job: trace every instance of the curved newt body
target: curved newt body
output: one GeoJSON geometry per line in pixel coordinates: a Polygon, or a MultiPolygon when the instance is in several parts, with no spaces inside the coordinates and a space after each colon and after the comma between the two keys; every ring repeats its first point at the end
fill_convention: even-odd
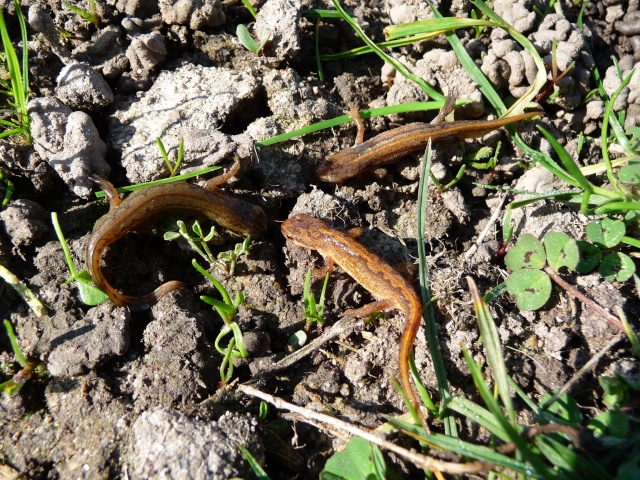
{"type": "Polygon", "coordinates": [[[87,244],[85,257],[87,269],[97,287],[106,293],[114,304],[121,306],[136,304],[152,304],[165,294],[180,287],[183,283],[175,281],[167,282],[148,295],[140,297],[135,297],[124,295],[115,290],[106,280],[101,269],[101,259],[106,249],[131,231],[135,231],[151,224],[161,218],[172,214],[203,215],[235,233],[242,235],[261,235],[266,228],[265,215],[261,208],[218,191],[215,187],[225,181],[237,171],[236,167],[231,173],[210,180],[205,188],[184,182],[179,182],[153,186],[133,193],[120,203],[114,188],[106,181],[101,182],[111,201],[111,210],[97,221],[87,244]]]}
{"type": "Polygon", "coordinates": [[[316,169],[316,177],[324,182],[341,183],[359,174],[383,165],[391,163],[412,152],[425,148],[429,140],[435,141],[451,137],[462,139],[479,137],[503,126],[542,114],[542,112],[529,112],[523,114],[486,121],[457,121],[432,124],[422,123],[413,123],[384,132],[362,143],[335,153],[327,157],[316,169]]]}
{"type": "Polygon", "coordinates": [[[417,399],[411,386],[409,372],[409,358],[422,318],[422,305],[412,285],[393,268],[381,258],[367,249],[348,235],[332,228],[323,221],[306,214],[296,214],[283,222],[281,229],[285,237],[295,245],[315,250],[330,263],[334,262],[379,300],[373,304],[345,313],[350,316],[367,316],[375,311],[392,308],[402,311],[405,317],[405,324],[400,343],[399,356],[399,369],[400,381],[403,389],[409,397],[422,422],[425,422],[418,405],[417,399]]]}

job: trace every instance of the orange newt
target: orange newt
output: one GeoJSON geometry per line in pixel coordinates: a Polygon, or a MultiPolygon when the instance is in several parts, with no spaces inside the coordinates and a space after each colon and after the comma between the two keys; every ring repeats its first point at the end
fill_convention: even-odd
{"type": "Polygon", "coordinates": [[[143,229],[162,217],[173,214],[201,214],[237,234],[257,236],[266,230],[266,216],[261,208],[223,193],[216,188],[237,173],[240,165],[237,161],[229,172],[209,180],[203,187],[183,182],[178,182],[153,186],[132,193],[124,200],[120,200],[117,191],[108,181],[101,179],[100,184],[110,200],[110,211],[96,222],[86,247],[85,260],[87,268],[96,286],[108,295],[112,302],[119,306],[147,304],[154,304],[164,295],[182,286],[183,282],[175,281],[166,282],[148,295],[137,297],[121,294],[110,285],[102,273],[101,260],[106,248],[119,240],[129,232],[143,229]]]}
{"type": "Polygon", "coordinates": [[[281,228],[283,235],[295,245],[315,250],[323,257],[331,270],[334,262],[367,290],[375,296],[378,300],[363,307],[345,312],[344,317],[361,318],[380,310],[395,308],[403,312],[406,320],[400,343],[399,356],[399,378],[402,386],[419,416],[421,423],[427,429],[425,420],[410,382],[409,367],[409,358],[422,318],[422,305],[411,284],[382,258],[370,251],[347,234],[331,228],[326,222],[306,214],[298,213],[284,221],[281,228]]]}
{"type": "Polygon", "coordinates": [[[316,177],[324,182],[341,183],[359,174],[396,161],[409,153],[425,148],[429,140],[435,141],[452,137],[460,140],[479,137],[504,126],[539,115],[544,113],[539,111],[491,120],[471,120],[435,123],[413,123],[384,132],[364,142],[330,155],[320,163],[316,170],[316,177]]]}

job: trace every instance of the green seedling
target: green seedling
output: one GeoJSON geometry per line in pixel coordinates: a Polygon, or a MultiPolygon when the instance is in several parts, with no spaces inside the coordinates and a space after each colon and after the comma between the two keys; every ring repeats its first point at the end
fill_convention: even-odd
{"type": "Polygon", "coordinates": [[[11,324],[8,320],[4,320],[4,325],[8,336],[17,362],[23,368],[9,380],[0,384],[0,393],[16,394],[21,387],[30,379],[35,378],[41,378],[47,374],[46,368],[43,362],[29,360],[25,357],[20,348],[11,324]]]}
{"type": "Polygon", "coordinates": [[[52,211],[51,217],[54,229],[63,250],[71,275],[71,277],[65,282],[68,283],[75,281],[77,284],[81,300],[86,305],[93,306],[98,305],[109,299],[108,296],[94,285],[88,272],[85,270],[78,272],[74,266],[72,257],[58,220],[57,213],[52,211]]]}
{"type": "Polygon", "coordinates": [[[287,342],[287,349],[291,352],[298,350],[304,346],[308,340],[308,336],[305,330],[297,330],[294,334],[290,336],[287,342]]]}
{"type": "Polygon", "coordinates": [[[209,248],[208,244],[216,235],[216,231],[214,226],[211,227],[209,232],[205,236],[200,224],[197,220],[192,224],[191,229],[195,235],[191,235],[189,232],[185,222],[181,220],[176,220],[177,231],[169,231],[165,232],[163,238],[167,241],[173,241],[182,238],[187,241],[191,248],[205,260],[212,265],[217,264],[217,260],[209,248]]]}
{"type": "Polygon", "coordinates": [[[503,143],[499,141],[494,152],[490,147],[482,147],[477,151],[463,157],[463,161],[474,168],[484,170],[492,168],[497,164],[498,156],[503,143]],[[488,158],[489,160],[485,162],[479,161],[488,158]]]}
{"type": "Polygon", "coordinates": [[[326,274],[320,296],[317,303],[314,295],[310,292],[311,274],[312,272],[310,268],[307,272],[303,289],[304,316],[307,321],[306,326],[306,330],[310,329],[311,324],[315,322],[320,326],[324,325],[324,320],[325,296],[329,277],[329,273],[326,274]]]}
{"type": "MultiPolygon", "coordinates": [[[[481,37],[483,31],[483,27],[481,26],[475,26],[474,28],[473,26],[475,33],[475,38],[478,39],[481,37]]],[[[478,13],[475,9],[472,9],[470,13],[471,18],[475,20],[479,20],[478,13]]],[[[482,19],[484,19],[484,16],[482,16],[482,19]]]]}
{"type": "Polygon", "coordinates": [[[30,132],[30,119],[28,115],[27,106],[29,99],[28,41],[27,36],[26,23],[18,0],[13,0],[20,26],[22,45],[22,62],[18,62],[18,57],[9,37],[2,10],[0,8],[0,34],[2,38],[4,53],[0,54],[0,58],[5,64],[10,76],[9,81],[0,78],[0,93],[6,96],[9,108],[0,109],[0,114],[10,113],[14,118],[0,119],[0,126],[5,128],[0,134],[0,139],[14,135],[20,135],[26,143],[31,144],[32,140],[30,132]]]}
{"type": "Polygon", "coordinates": [[[268,405],[265,401],[261,401],[259,405],[259,418],[263,421],[267,419],[268,413],[268,405]]]}
{"type": "Polygon", "coordinates": [[[270,480],[270,478],[262,467],[259,463],[246,448],[239,444],[235,444],[245,458],[249,464],[252,469],[255,476],[258,480],[270,480]]]}
{"type": "Polygon", "coordinates": [[[392,470],[387,466],[383,455],[378,446],[362,438],[356,437],[347,442],[345,451],[334,454],[326,463],[320,478],[336,478],[349,480],[380,479],[397,479],[401,478],[392,470]]]}
{"type": "Polygon", "coordinates": [[[215,227],[211,227],[209,232],[205,235],[200,224],[197,220],[193,223],[191,229],[195,235],[190,234],[184,221],[178,220],[176,223],[177,227],[177,231],[169,231],[164,233],[164,240],[171,241],[181,238],[185,239],[194,251],[196,252],[211,265],[230,275],[234,274],[237,261],[240,256],[248,253],[249,247],[252,239],[249,235],[243,242],[236,244],[233,250],[219,253],[216,259],[211,251],[208,244],[216,235],[215,227]]]}
{"type": "MultiPolygon", "coordinates": [[[[269,39],[270,39],[270,36],[263,40],[262,40],[260,44],[257,43],[252,36],[245,25],[239,24],[236,29],[236,34],[239,40],[243,46],[253,53],[259,55],[269,39]]],[[[243,0],[244,5],[250,13],[253,16],[254,20],[258,17],[255,10],[248,0],[243,0]]]]}
{"type": "Polygon", "coordinates": [[[533,5],[533,9],[540,18],[544,18],[550,13],[552,9],[555,9],[556,13],[561,13],[561,7],[557,1],[555,0],[550,0],[543,11],[537,6],[533,5]]]}
{"type": "Polygon", "coordinates": [[[252,239],[250,234],[244,241],[235,245],[234,249],[226,252],[219,252],[217,259],[217,264],[220,264],[222,269],[226,271],[230,275],[234,275],[237,260],[240,256],[248,254],[249,249],[252,239]]]}
{"type": "Polygon", "coordinates": [[[5,192],[4,197],[0,205],[0,210],[1,210],[7,207],[10,201],[14,191],[14,186],[13,182],[4,176],[0,170],[0,179],[5,185],[5,192]]]}
{"type": "Polygon", "coordinates": [[[270,38],[270,36],[264,39],[258,44],[254,39],[250,33],[245,25],[239,24],[236,29],[236,34],[239,40],[243,46],[253,53],[259,55],[270,38]]]}
{"type": "Polygon", "coordinates": [[[553,39],[552,44],[552,60],[551,64],[552,68],[552,80],[544,91],[540,93],[536,99],[536,103],[540,102],[544,98],[548,95],[549,96],[548,101],[551,104],[555,97],[559,95],[560,92],[554,92],[553,94],[549,95],[554,86],[566,75],[575,67],[575,61],[571,62],[567,68],[559,75],[558,74],[557,59],[556,55],[557,51],[557,43],[556,39],[553,39]]]}
{"type": "Polygon", "coordinates": [[[88,22],[92,23],[95,27],[99,27],[100,23],[100,19],[96,12],[95,0],[89,0],[89,10],[87,11],[71,4],[65,1],[62,2],[66,7],[81,17],[88,22]]]}
{"type": "Polygon", "coordinates": [[[156,138],[156,142],[163,158],[167,166],[170,173],[170,177],[174,177],[177,173],[181,164],[183,158],[184,150],[184,141],[182,137],[180,140],[178,150],[177,158],[175,164],[172,164],[168,156],[168,154],[160,138],[156,138]]]}
{"type": "Polygon", "coordinates": [[[201,300],[210,305],[215,309],[222,319],[224,323],[223,327],[220,331],[214,343],[216,349],[224,357],[220,367],[221,385],[227,385],[233,374],[233,365],[232,358],[246,358],[249,354],[244,347],[242,333],[238,324],[233,321],[239,307],[244,301],[244,296],[242,292],[238,292],[233,302],[228,293],[218,280],[198,264],[194,259],[192,263],[194,267],[214,285],[222,297],[222,301],[206,296],[200,296],[201,300]],[[220,344],[224,338],[229,334],[233,335],[226,347],[221,347],[220,344]]]}

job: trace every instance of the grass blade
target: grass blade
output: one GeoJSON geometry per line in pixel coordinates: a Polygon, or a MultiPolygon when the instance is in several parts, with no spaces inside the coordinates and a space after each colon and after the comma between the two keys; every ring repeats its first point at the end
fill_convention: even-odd
{"type": "MultiPolygon", "coordinates": [[[[256,147],[263,147],[272,145],[301,136],[347,123],[352,121],[351,115],[346,114],[330,119],[318,122],[294,131],[284,133],[256,143],[256,147]]],[[[363,110],[359,112],[362,119],[368,119],[379,116],[402,113],[422,111],[439,109],[441,105],[439,102],[429,101],[431,102],[417,102],[383,107],[367,110],[363,110]]],[[[462,101],[456,104],[464,104],[462,101]]]]}
{"type": "MultiPolygon", "coordinates": [[[[429,349],[433,362],[441,401],[445,402],[450,396],[446,371],[439,345],[435,315],[433,309],[427,273],[425,244],[424,235],[426,221],[424,213],[427,207],[429,174],[431,163],[431,144],[429,143],[424,155],[418,194],[418,217],[417,240],[419,264],[419,274],[421,290],[421,296],[424,307],[423,317],[425,322],[429,349]]],[[[446,434],[457,438],[457,432],[454,415],[448,415],[443,418],[446,434]]]]}
{"type": "MultiPolygon", "coordinates": [[[[601,134],[601,139],[603,159],[607,169],[607,177],[614,190],[618,190],[618,182],[613,170],[607,147],[608,145],[608,130],[609,122],[616,116],[612,114],[615,101],[622,90],[627,86],[635,72],[635,67],[625,78],[616,90],[609,101],[606,105],[601,134]]],[[[626,135],[623,135],[626,141],[626,135]]],[[[620,141],[619,136],[618,139],[620,141]]]]}
{"type": "Polygon", "coordinates": [[[533,452],[527,443],[519,434],[517,430],[505,416],[499,404],[485,383],[483,375],[477,364],[473,359],[466,348],[462,351],[474,382],[482,399],[494,417],[496,422],[498,422],[509,436],[509,440],[515,444],[518,451],[531,465],[531,474],[549,478],[553,477],[551,470],[542,461],[537,454],[533,452]]]}
{"type": "Polygon", "coordinates": [[[515,428],[516,422],[516,414],[511,396],[507,373],[502,352],[499,335],[493,319],[486,304],[483,300],[472,278],[467,276],[467,278],[474,306],[485,351],[491,372],[498,389],[499,394],[506,409],[512,424],[515,428]]]}

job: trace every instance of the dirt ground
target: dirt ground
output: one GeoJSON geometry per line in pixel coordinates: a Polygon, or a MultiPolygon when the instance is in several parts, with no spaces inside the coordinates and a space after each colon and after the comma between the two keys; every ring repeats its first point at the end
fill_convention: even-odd
{"type": "MultiPolygon", "coordinates": [[[[0,315],[12,322],[25,356],[45,362],[49,375],[26,383],[17,395],[0,397],[0,465],[27,478],[251,478],[253,474],[235,444],[244,445],[274,478],[314,478],[344,442],[301,422],[282,422],[272,407],[266,421],[258,418],[259,403],[236,389],[290,352],[289,337],[304,328],[302,289],[307,269],[323,265],[317,253],[286,243],[279,226],[294,211],[308,212],[344,230],[362,226],[361,243],[393,265],[402,265],[416,287],[416,240],[417,193],[422,151],[408,156],[381,172],[366,172],[340,185],[319,182],[313,169],[325,156],[354,144],[355,129],[351,123],[264,148],[255,143],[348,112],[347,100],[364,109],[427,99],[422,92],[371,54],[323,63],[324,81],[319,80],[315,57],[315,19],[300,14],[303,9],[331,7],[325,2],[278,0],[257,4],[258,18],[250,30],[258,41],[269,38],[260,56],[248,51],[238,40],[235,27],[255,21],[241,3],[213,1],[96,0],[99,26],[88,23],[57,0],[22,1],[29,26],[30,112],[34,145],[2,140],[0,170],[16,185],[12,201],[0,215],[0,262],[40,296],[50,315],[37,317],[11,287],[0,284],[0,315]],[[240,290],[246,297],[236,316],[250,357],[236,363],[234,384],[219,390],[221,357],[213,343],[224,322],[199,296],[219,294],[189,263],[196,256],[186,243],[163,241],[161,229],[129,234],[103,255],[102,270],[113,287],[131,296],[145,295],[168,279],[186,284],[149,308],[118,307],[109,301],[92,308],[82,303],[54,231],[49,214],[57,211],[77,269],[85,268],[85,249],[96,221],[109,211],[108,204],[94,196],[97,175],[119,187],[169,176],[155,141],[159,136],[173,159],[184,138],[183,173],[218,164],[229,167],[237,154],[244,171],[220,190],[261,208],[267,216],[266,231],[252,242],[249,255],[240,257],[234,276],[211,269],[233,298],[240,290]]],[[[483,294],[506,279],[500,225],[495,223],[478,243],[503,194],[471,183],[490,183],[535,192],[564,188],[539,167],[532,167],[502,129],[474,141],[437,143],[434,153],[434,175],[447,184],[469,152],[502,142],[498,165],[493,171],[468,169],[462,181],[443,193],[431,187],[427,212],[427,261],[441,348],[453,393],[473,398],[476,394],[461,352],[465,344],[484,365],[466,277],[473,276],[483,294]]],[[[557,40],[559,69],[576,62],[555,99],[542,105],[546,116],[516,127],[527,144],[550,154],[551,148],[533,126],[540,123],[574,154],[580,131],[590,136],[578,160],[586,165],[601,162],[600,133],[604,104],[590,93],[594,66],[615,89],[613,55],[624,73],[640,60],[638,1],[593,1],[584,12],[584,33],[576,25],[579,7],[560,0],[561,10],[542,19],[533,12],[534,0],[497,0],[492,8],[532,40],[550,66],[552,38],[557,40]],[[583,40],[591,46],[593,59],[582,51],[583,40]]],[[[398,346],[404,323],[403,313],[393,310],[256,384],[262,390],[371,429],[406,410],[390,379],[398,374],[398,346]]],[[[498,326],[509,373],[533,399],[559,388],[620,332],[560,288],[554,288],[551,300],[538,312],[521,311],[507,293],[489,306],[498,326]]],[[[442,93],[471,100],[456,111],[456,119],[486,119],[492,112],[442,36],[392,51],[395,56],[442,93]]],[[[504,33],[486,29],[477,39],[472,29],[458,32],[466,48],[504,98],[522,96],[533,77],[531,62],[504,33]]],[[[424,1],[346,1],[344,5],[372,39],[382,42],[384,26],[433,17],[424,1]]],[[[570,392],[589,416],[603,409],[599,375],[617,373],[630,378],[639,373],[628,343],[623,337],[570,392]]],[[[552,228],[582,239],[586,217],[561,203],[540,202],[514,213],[515,237],[528,232],[540,237],[552,228]]],[[[637,329],[640,304],[631,285],[610,284],[594,274],[566,279],[608,310],[620,306],[637,329]]],[[[372,302],[373,296],[337,267],[328,283],[325,330],[346,310],[372,302]]],[[[362,44],[345,22],[336,19],[320,21],[320,53],[339,53],[362,44]]],[[[412,121],[431,121],[436,111],[373,118],[367,122],[367,137],[412,121]]],[[[437,398],[437,386],[422,327],[415,344],[415,362],[427,387],[437,398]]],[[[626,111],[626,129],[638,122],[640,77],[637,73],[616,109],[626,111]]],[[[0,335],[0,363],[6,380],[19,370],[5,334],[0,335]]],[[[436,2],[443,16],[469,17],[470,3],[436,2]]],[[[1,2],[12,39],[20,38],[15,8],[7,0],[1,2]]],[[[219,228],[213,252],[230,250],[240,240],[219,228]]],[[[396,459],[395,469],[410,478],[416,470],[396,459]]],[[[480,432],[463,426],[463,435],[477,440],[480,432]]],[[[311,286],[317,297],[323,278],[315,276],[311,286]]],[[[310,340],[320,335],[315,325],[307,332],[310,340]]]]}

